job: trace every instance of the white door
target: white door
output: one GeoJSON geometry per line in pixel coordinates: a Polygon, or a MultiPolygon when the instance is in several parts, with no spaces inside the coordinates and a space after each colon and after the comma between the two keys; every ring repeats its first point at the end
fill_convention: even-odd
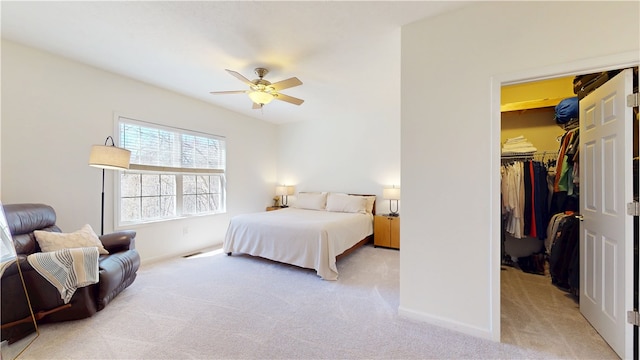
{"type": "Polygon", "coordinates": [[[626,215],[626,203],[633,201],[632,154],[633,125],[632,120],[632,108],[626,106],[626,96],[632,92],[632,70],[625,70],[584,98],[580,102],[580,212],[584,219],[581,223],[580,248],[580,310],[585,317],[622,359],[633,358],[633,326],[626,322],[626,312],[633,309],[633,217],[626,215]]]}

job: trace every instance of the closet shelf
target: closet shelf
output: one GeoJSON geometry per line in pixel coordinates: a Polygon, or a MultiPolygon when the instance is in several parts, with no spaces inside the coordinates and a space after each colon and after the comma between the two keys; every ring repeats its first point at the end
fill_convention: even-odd
{"type": "Polygon", "coordinates": [[[501,162],[522,161],[527,161],[536,160],[540,161],[551,160],[557,159],[558,154],[558,150],[548,150],[544,151],[538,151],[534,153],[510,154],[505,154],[501,155],[501,162]]]}
{"type": "Polygon", "coordinates": [[[555,107],[563,98],[546,98],[542,99],[530,100],[525,101],[508,103],[501,106],[501,112],[517,111],[535,109],[543,108],[548,107],[555,107]]]}

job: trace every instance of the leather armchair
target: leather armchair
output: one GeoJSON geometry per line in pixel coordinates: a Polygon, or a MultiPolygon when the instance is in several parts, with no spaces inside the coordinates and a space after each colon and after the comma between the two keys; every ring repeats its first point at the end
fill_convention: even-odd
{"type": "MultiPolygon", "coordinates": [[[[8,204],[3,207],[16,250],[34,315],[39,323],[75,320],[89,317],[101,310],[113,299],[134,281],[140,264],[140,257],[135,247],[135,231],[123,231],[99,236],[104,247],[110,254],[99,256],[99,279],[98,283],[77,289],[69,303],[65,304],[56,288],[31,267],[26,258],[30,254],[41,251],[35,238],[34,230],[62,232],[56,225],[56,215],[53,207],[43,204],[8,204]]],[[[15,263],[4,271],[1,281],[1,316],[2,324],[15,323],[30,316],[29,310],[24,301],[17,301],[16,290],[22,287],[15,263]]],[[[2,340],[14,341],[24,336],[30,327],[17,324],[2,329],[2,340]]]]}

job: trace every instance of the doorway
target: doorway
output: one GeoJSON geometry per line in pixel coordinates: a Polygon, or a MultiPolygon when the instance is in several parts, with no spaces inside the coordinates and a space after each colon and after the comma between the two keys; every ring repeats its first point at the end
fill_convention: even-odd
{"type": "MultiPolygon", "coordinates": [[[[493,92],[495,96],[493,106],[493,121],[494,129],[501,129],[500,121],[501,117],[499,111],[500,88],[504,85],[519,84],[567,76],[574,76],[578,74],[582,74],[591,73],[635,66],[638,64],[637,54],[621,54],[619,55],[589,60],[587,65],[584,62],[571,64],[566,64],[550,68],[541,69],[530,72],[510,75],[494,79],[493,92]]],[[[501,256],[497,255],[494,258],[494,269],[496,269],[495,279],[497,280],[493,289],[495,295],[500,297],[500,284],[501,274],[500,265],[502,262],[501,256]]],[[[496,228],[494,239],[500,239],[500,221],[494,221],[495,230],[496,228]]],[[[500,213],[500,200],[498,195],[498,198],[494,197],[494,202],[499,205],[493,208],[496,214],[500,213]]],[[[494,252],[500,253],[501,240],[497,240],[493,248],[494,252]]],[[[495,173],[499,173],[499,162],[496,161],[496,165],[494,168],[495,173]]],[[[500,131],[494,131],[496,142],[498,142],[500,131]]],[[[501,304],[498,304],[498,314],[502,314],[501,304]]],[[[498,176],[494,181],[501,182],[498,176]]],[[[501,216],[497,216],[497,219],[501,220],[501,216]]],[[[496,153],[495,160],[499,153],[496,153]]]]}
{"type": "MultiPolygon", "coordinates": [[[[559,78],[502,87],[502,103],[501,142],[503,149],[501,157],[502,195],[504,214],[503,247],[501,274],[501,342],[548,352],[559,358],[592,358],[613,359],[617,356],[608,344],[581,314],[576,285],[570,286],[566,281],[569,276],[559,277],[558,269],[569,270],[569,261],[560,264],[558,253],[563,251],[558,247],[554,248],[553,277],[551,266],[551,247],[554,236],[548,234],[552,215],[558,213],[555,223],[572,224],[574,231],[566,231],[574,240],[578,235],[576,213],[581,186],[565,176],[562,182],[564,192],[553,194],[553,182],[564,166],[570,175],[574,167],[573,156],[569,157],[571,162],[558,161],[558,153],[565,139],[572,136],[577,139],[579,134],[578,109],[574,109],[571,122],[564,118],[562,122],[555,121],[555,107],[564,99],[576,97],[573,91],[573,75],[559,78]],[[522,175],[526,171],[527,184],[526,205],[521,202],[513,205],[514,193],[520,187],[512,182],[514,176],[522,175]],[[531,192],[534,188],[536,195],[531,202],[531,192]],[[568,183],[572,185],[571,192],[566,192],[568,183]],[[517,146],[512,150],[510,145],[517,146]]],[[[570,254],[576,258],[580,254],[570,254]]]]}

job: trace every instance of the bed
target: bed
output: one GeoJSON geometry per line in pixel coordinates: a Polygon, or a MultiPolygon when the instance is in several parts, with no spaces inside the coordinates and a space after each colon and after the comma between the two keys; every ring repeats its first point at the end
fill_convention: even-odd
{"type": "Polygon", "coordinates": [[[315,270],[320,277],[326,280],[338,280],[336,261],[340,255],[345,255],[369,241],[373,234],[373,217],[375,209],[375,195],[367,195],[332,193],[299,193],[293,206],[274,211],[237,215],[231,219],[224,241],[223,250],[228,255],[239,253],[251,255],[315,270]]]}

